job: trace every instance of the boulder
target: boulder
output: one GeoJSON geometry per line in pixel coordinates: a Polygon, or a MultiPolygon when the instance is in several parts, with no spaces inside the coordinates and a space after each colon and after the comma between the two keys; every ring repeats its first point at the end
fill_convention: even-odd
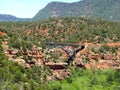
{"type": "Polygon", "coordinates": [[[101,57],[97,54],[96,54],[89,55],[89,58],[95,60],[101,59],[99,58],[101,57]]]}
{"type": "Polygon", "coordinates": [[[53,72],[53,76],[59,80],[61,80],[70,76],[71,73],[70,72],[68,69],[65,69],[61,70],[54,70],[53,72]]]}
{"type": "Polygon", "coordinates": [[[25,60],[23,59],[18,58],[13,61],[15,61],[19,63],[19,64],[24,66],[25,62],[25,60]]]}

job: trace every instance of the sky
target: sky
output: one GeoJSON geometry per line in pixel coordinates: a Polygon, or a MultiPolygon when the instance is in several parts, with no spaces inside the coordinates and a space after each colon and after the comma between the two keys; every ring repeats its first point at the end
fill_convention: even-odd
{"type": "Polygon", "coordinates": [[[20,18],[30,18],[34,17],[37,12],[38,14],[38,11],[45,7],[47,4],[53,1],[68,2],[68,3],[80,1],[81,0],[0,0],[0,14],[8,14],[13,15],[20,18]]]}

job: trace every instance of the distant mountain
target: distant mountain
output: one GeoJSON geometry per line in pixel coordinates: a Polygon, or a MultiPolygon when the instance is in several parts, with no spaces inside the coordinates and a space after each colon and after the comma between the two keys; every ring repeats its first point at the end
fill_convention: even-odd
{"type": "Polygon", "coordinates": [[[72,3],[55,2],[53,2],[49,3],[46,7],[39,11],[33,18],[33,20],[40,20],[45,19],[51,17],[67,16],[75,16],[90,17],[94,17],[107,19],[112,20],[120,20],[120,0],[84,0],[80,1],[72,3]]]}
{"type": "Polygon", "coordinates": [[[12,15],[4,14],[0,14],[0,21],[26,21],[31,19],[29,18],[18,18],[12,15]]]}

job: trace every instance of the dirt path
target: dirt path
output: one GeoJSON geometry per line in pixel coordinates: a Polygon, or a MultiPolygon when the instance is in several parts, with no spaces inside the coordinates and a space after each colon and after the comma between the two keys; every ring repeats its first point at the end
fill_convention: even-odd
{"type": "Polygon", "coordinates": [[[113,43],[101,44],[88,43],[84,43],[85,45],[90,46],[101,46],[105,45],[110,46],[116,46],[114,47],[118,46],[119,47],[120,46],[120,42],[117,43],[113,42],[113,43]]]}

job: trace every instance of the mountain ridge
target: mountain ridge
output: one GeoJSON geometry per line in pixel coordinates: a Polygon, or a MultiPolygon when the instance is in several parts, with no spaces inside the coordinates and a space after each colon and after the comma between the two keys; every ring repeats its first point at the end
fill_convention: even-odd
{"type": "Polygon", "coordinates": [[[0,14],[0,21],[27,21],[31,19],[29,18],[19,18],[15,16],[7,14],[0,14]]]}
{"type": "Polygon", "coordinates": [[[100,1],[96,0],[84,0],[80,1],[71,3],[57,2],[53,2],[49,3],[42,9],[33,17],[33,20],[42,20],[52,17],[68,16],[75,16],[90,17],[102,18],[110,20],[120,20],[120,1],[118,0],[98,0],[100,1]]]}

